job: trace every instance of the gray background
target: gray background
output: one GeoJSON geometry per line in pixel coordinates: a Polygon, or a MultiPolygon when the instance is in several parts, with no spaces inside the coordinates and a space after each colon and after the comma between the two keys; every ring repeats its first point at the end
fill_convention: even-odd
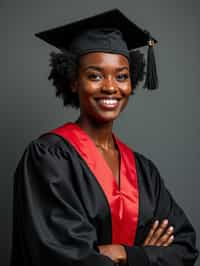
{"type": "Polygon", "coordinates": [[[199,5],[198,1],[151,0],[119,1],[114,0],[88,1],[50,1],[46,0],[40,1],[4,1],[0,0],[0,77],[1,95],[0,99],[1,133],[1,162],[0,195],[1,213],[0,242],[1,252],[0,265],[8,265],[11,241],[13,172],[27,144],[41,134],[69,120],[73,121],[77,115],[75,111],[63,109],[60,99],[56,99],[54,89],[47,80],[49,59],[49,53],[53,48],[33,36],[35,32],[53,27],[115,7],[121,8],[131,19],[144,28],[148,29],[159,41],[156,53],[159,70],[160,89],[154,92],[147,92],[142,89],[137,91],[136,95],[131,98],[129,105],[115,125],[116,133],[136,150],[151,158],[157,165],[167,185],[192,222],[197,232],[197,239],[199,248],[200,224],[199,204],[200,166],[200,125],[199,121],[200,107],[199,102],[200,90],[199,86],[200,72],[200,66],[199,5]]]}

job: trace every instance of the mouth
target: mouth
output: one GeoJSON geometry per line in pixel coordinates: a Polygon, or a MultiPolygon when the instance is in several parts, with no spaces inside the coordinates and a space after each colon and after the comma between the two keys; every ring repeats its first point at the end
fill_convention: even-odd
{"type": "Polygon", "coordinates": [[[116,109],[119,105],[120,99],[118,98],[97,98],[96,101],[100,107],[104,109],[111,110],[116,109]]]}

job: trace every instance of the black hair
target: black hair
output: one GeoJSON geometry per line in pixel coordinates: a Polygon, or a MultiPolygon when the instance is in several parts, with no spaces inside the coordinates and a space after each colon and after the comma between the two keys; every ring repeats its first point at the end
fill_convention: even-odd
{"type": "MultiPolygon", "coordinates": [[[[50,55],[50,64],[51,70],[48,79],[53,81],[53,85],[55,86],[56,90],[56,97],[60,97],[63,101],[63,106],[71,106],[79,109],[79,101],[77,93],[74,93],[71,88],[71,81],[75,80],[78,72],[79,62],[78,57],[67,51],[63,51],[59,53],[52,52],[50,55]]],[[[139,51],[132,51],[130,54],[130,70],[132,89],[132,93],[133,95],[135,90],[139,82],[144,79],[144,72],[145,64],[144,55],[139,51]]]]}

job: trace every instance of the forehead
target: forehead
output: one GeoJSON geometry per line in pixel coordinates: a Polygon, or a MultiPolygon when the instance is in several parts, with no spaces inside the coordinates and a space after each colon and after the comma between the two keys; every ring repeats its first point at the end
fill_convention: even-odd
{"type": "Polygon", "coordinates": [[[108,53],[102,52],[91,52],[80,57],[80,67],[87,67],[91,65],[95,66],[104,67],[113,67],[117,68],[124,67],[129,67],[129,62],[127,58],[123,55],[119,54],[108,53]]]}

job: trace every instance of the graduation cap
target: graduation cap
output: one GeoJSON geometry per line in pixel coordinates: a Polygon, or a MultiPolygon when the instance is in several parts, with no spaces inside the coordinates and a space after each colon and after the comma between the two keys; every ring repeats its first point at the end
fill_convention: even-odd
{"type": "Polygon", "coordinates": [[[146,78],[144,87],[150,90],[156,89],[158,86],[158,82],[155,59],[153,48],[158,41],[152,37],[149,32],[140,28],[126,17],[119,9],[113,9],[106,12],[74,22],[69,24],[34,34],[39,38],[61,50],[67,50],[72,52],[78,56],[91,52],[105,52],[121,54],[125,56],[129,59],[130,54],[132,50],[145,46],[148,46],[148,48],[146,78]]]}

